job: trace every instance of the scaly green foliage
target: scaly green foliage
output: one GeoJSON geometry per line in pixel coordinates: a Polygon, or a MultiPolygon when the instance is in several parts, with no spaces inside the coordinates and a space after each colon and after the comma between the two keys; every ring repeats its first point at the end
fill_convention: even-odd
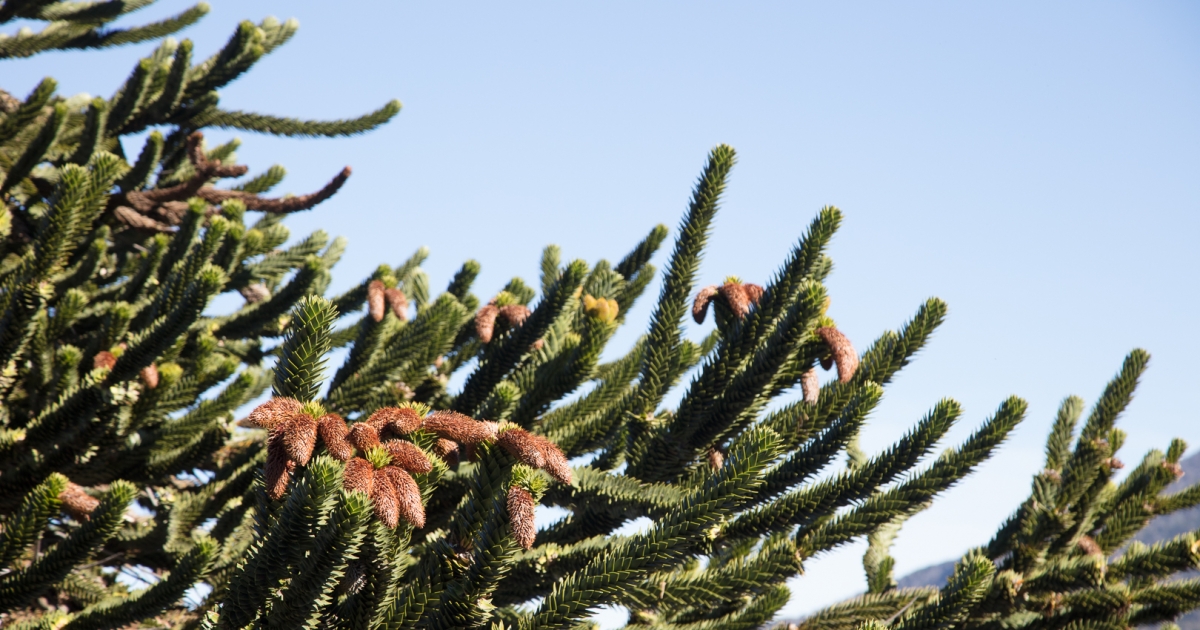
{"type": "MultiPolygon", "coordinates": [[[[221,126],[284,135],[347,135],[369,130],[396,115],[396,102],[355,120],[311,122],[220,109],[217,92],[293,35],[294,22],[241,23],[222,50],[195,64],[191,42],[163,41],[109,99],[61,99],[48,78],[23,101],[0,94],[0,612],[11,627],[360,628],[578,628],[601,605],[625,606],[631,628],[758,628],[772,620],[791,595],[785,583],[814,556],[865,538],[868,593],[815,614],[803,624],[814,629],[1127,627],[1166,620],[1200,604],[1196,580],[1169,581],[1200,562],[1195,533],[1155,546],[1125,545],[1151,516],[1200,504],[1197,487],[1164,496],[1185,448],[1181,442],[1149,455],[1121,484],[1111,482],[1124,434],[1114,427],[1148,359],[1135,351],[1077,433],[1083,404],[1068,398],[1054,426],[1032,494],[990,544],[965,555],[943,589],[896,589],[888,548],[901,524],[982,464],[1024,417],[1026,403],[1011,397],[963,443],[932,455],[962,413],[954,400],[941,400],[896,443],[876,454],[862,452],[857,441],[894,376],[914,358],[946,316],[946,304],[931,298],[904,324],[858,353],[830,316],[828,246],[843,217],[835,207],[821,209],[770,282],[726,281],[699,287],[701,256],[734,163],[734,150],[722,144],[711,151],[680,226],[646,333],[622,356],[602,362],[608,343],[657,273],[651,261],[669,233],[658,225],[615,262],[565,261],[556,245],[543,250],[539,283],[514,278],[482,300],[471,292],[481,266],[468,259],[439,294],[421,266],[431,253],[423,248],[329,299],[324,295],[346,243],[321,231],[290,243],[283,215],[315,207],[345,184],[348,168],[312,195],[265,197],[285,176],[278,165],[227,188],[218,182],[248,174],[234,159],[238,141],[206,148],[200,129],[221,126]],[[711,305],[717,325],[699,344],[683,337],[683,317],[703,319],[711,305]],[[136,159],[124,156],[119,139],[152,127],[136,159]],[[234,312],[210,313],[211,299],[226,292],[246,299],[234,312]],[[669,391],[695,369],[676,407],[664,406],[669,391]],[[561,508],[562,516],[538,529],[537,506],[561,508]],[[273,397],[240,420],[234,419],[270,389],[273,397]],[[823,385],[817,366],[837,373],[823,385]]],[[[42,31],[0,39],[0,57],[161,38],[195,20],[205,5],[148,27],[106,31],[104,25],[147,2],[4,2],[0,18],[49,21],[42,31]]]]}

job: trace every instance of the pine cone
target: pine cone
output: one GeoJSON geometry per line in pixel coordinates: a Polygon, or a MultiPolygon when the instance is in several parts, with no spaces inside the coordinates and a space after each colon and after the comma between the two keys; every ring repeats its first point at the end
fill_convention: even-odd
{"type": "Polygon", "coordinates": [[[711,301],[718,293],[718,288],[715,284],[703,288],[698,292],[693,302],[692,313],[694,321],[698,324],[702,324],[705,320],[709,305],[711,301]]]}
{"type": "Polygon", "coordinates": [[[399,523],[399,499],[396,489],[383,469],[375,469],[373,473],[373,486],[371,496],[375,516],[389,528],[394,529],[399,523]]]}
{"type": "Polygon", "coordinates": [[[416,528],[424,528],[426,517],[419,487],[413,478],[406,472],[395,466],[388,466],[381,469],[395,489],[397,494],[399,509],[399,516],[416,528]]]}
{"type": "Polygon", "coordinates": [[[568,460],[563,452],[559,449],[557,445],[542,436],[532,435],[541,449],[542,455],[545,461],[545,469],[552,477],[565,484],[571,484],[573,476],[568,460]]]}
{"type": "Polygon", "coordinates": [[[344,420],[338,414],[327,414],[318,421],[318,433],[327,450],[331,456],[340,461],[345,461],[354,455],[354,448],[347,439],[349,430],[344,420]]]}
{"type": "Polygon", "coordinates": [[[301,412],[303,405],[293,398],[277,397],[269,400],[255,408],[248,416],[238,424],[245,426],[269,429],[281,422],[301,412]]]}
{"type": "Polygon", "coordinates": [[[816,328],[816,333],[828,346],[838,370],[838,381],[844,383],[849,382],[853,377],[859,365],[858,355],[847,337],[835,328],[829,327],[816,328]]]}
{"type": "Polygon", "coordinates": [[[493,337],[496,320],[500,309],[491,303],[482,307],[476,314],[474,320],[477,337],[484,344],[490,343],[493,337]]]}
{"type": "Polygon", "coordinates": [[[364,454],[372,448],[380,444],[379,434],[374,427],[365,422],[360,422],[353,425],[350,429],[347,438],[350,443],[364,454]]]}
{"type": "Polygon", "coordinates": [[[526,490],[518,486],[511,486],[507,494],[507,506],[511,530],[517,542],[523,549],[528,550],[532,548],[536,537],[535,512],[535,502],[531,494],[526,490]]]}
{"type": "Polygon", "coordinates": [[[408,408],[384,407],[374,412],[366,422],[382,434],[386,428],[401,434],[408,434],[420,428],[423,420],[415,410],[408,408]]]}
{"type": "Polygon", "coordinates": [[[724,300],[734,314],[738,319],[742,319],[749,313],[750,305],[750,301],[746,291],[742,285],[734,282],[727,282],[718,289],[718,293],[724,300]]]}
{"type": "Polygon", "coordinates": [[[115,365],[117,361],[117,357],[110,351],[105,350],[97,353],[93,358],[93,365],[94,369],[106,369],[111,370],[115,365]]]}
{"type": "Polygon", "coordinates": [[[154,389],[158,386],[160,378],[158,370],[155,364],[151,363],[139,372],[139,377],[148,389],[154,389]]]}
{"type": "Polygon", "coordinates": [[[383,447],[387,450],[393,464],[410,473],[423,474],[431,472],[432,465],[425,453],[413,443],[401,440],[390,440],[383,443],[383,447]]]}
{"type": "Polygon", "coordinates": [[[801,387],[803,395],[803,399],[806,403],[814,405],[818,402],[819,396],[820,385],[817,373],[815,368],[810,368],[801,375],[801,387]]]}
{"type": "Polygon", "coordinates": [[[386,302],[397,319],[401,321],[408,321],[408,310],[409,304],[405,295],[401,290],[394,288],[389,288],[384,293],[386,302]]]}
{"type": "Polygon", "coordinates": [[[259,283],[255,283],[242,288],[238,291],[246,301],[247,304],[253,304],[258,303],[270,298],[271,294],[269,289],[265,284],[259,283]]]}
{"type": "Polygon", "coordinates": [[[572,472],[566,457],[556,445],[543,437],[532,434],[524,430],[514,428],[502,432],[498,439],[498,444],[520,462],[532,467],[546,470],[550,475],[565,484],[570,484],[572,480],[572,472]]]}
{"type": "Polygon", "coordinates": [[[276,427],[282,434],[282,443],[289,459],[301,466],[306,466],[311,458],[316,442],[318,427],[317,423],[306,414],[300,413],[276,427]]]}
{"type": "Polygon", "coordinates": [[[279,500],[285,494],[290,477],[295,468],[295,463],[289,459],[282,441],[282,433],[274,430],[268,439],[267,457],[264,470],[266,493],[271,500],[279,500]]]}
{"type": "Polygon", "coordinates": [[[381,322],[385,315],[386,290],[383,282],[377,280],[373,280],[368,284],[367,293],[367,300],[369,313],[374,322],[381,322]]]}
{"type": "Polygon", "coordinates": [[[521,326],[531,314],[530,309],[524,305],[520,304],[513,304],[499,307],[498,315],[506,324],[510,328],[516,328],[521,326]]]}
{"type": "Polygon", "coordinates": [[[475,444],[487,440],[494,440],[497,436],[497,424],[480,422],[462,414],[450,411],[436,411],[425,418],[422,427],[442,437],[461,444],[475,444]]]}
{"type": "Polygon", "coordinates": [[[99,505],[99,501],[86,493],[83,488],[74,483],[69,482],[66,487],[58,496],[64,511],[79,522],[90,520],[90,516],[99,505]]]}
{"type": "Polygon", "coordinates": [[[374,467],[369,461],[360,457],[354,457],[347,462],[344,469],[343,486],[346,491],[359,491],[371,497],[373,491],[374,467]]]}
{"type": "Polygon", "coordinates": [[[444,438],[438,438],[433,445],[433,450],[443,461],[452,466],[458,463],[459,459],[459,449],[458,444],[451,440],[444,438]]]}
{"type": "Polygon", "coordinates": [[[761,285],[750,283],[743,283],[742,286],[747,298],[752,305],[757,306],[761,300],[765,290],[761,285]]]}
{"type": "Polygon", "coordinates": [[[534,468],[542,469],[547,464],[539,443],[535,440],[533,435],[521,429],[509,429],[499,435],[498,444],[506,451],[520,462],[534,468]]]}
{"type": "Polygon", "coordinates": [[[714,471],[719,470],[724,464],[724,453],[716,448],[714,447],[709,449],[707,456],[710,469],[714,471]]]}

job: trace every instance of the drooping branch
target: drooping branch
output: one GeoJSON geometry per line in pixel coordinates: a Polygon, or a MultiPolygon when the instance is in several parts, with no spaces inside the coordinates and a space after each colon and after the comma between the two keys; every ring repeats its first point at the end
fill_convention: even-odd
{"type": "MultiPolygon", "coordinates": [[[[227,165],[207,158],[203,149],[203,133],[196,131],[187,138],[186,154],[195,172],[187,181],[170,187],[145,191],[131,191],[111,197],[110,206],[117,220],[132,228],[168,232],[181,221],[187,209],[187,200],[196,197],[216,206],[231,199],[242,202],[247,209],[271,213],[291,213],[310,209],[333,196],[349,177],[351,170],[348,166],[322,188],[312,194],[279,198],[267,198],[251,192],[216,188],[209,183],[214,179],[239,177],[246,174],[248,168],[243,165],[227,165]]],[[[217,209],[211,209],[209,214],[215,214],[217,209]]]]}

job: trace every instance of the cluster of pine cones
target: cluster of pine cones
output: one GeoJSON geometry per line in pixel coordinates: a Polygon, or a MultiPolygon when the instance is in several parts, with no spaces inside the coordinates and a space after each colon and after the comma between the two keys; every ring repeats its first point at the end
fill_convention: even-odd
{"type": "MultiPolygon", "coordinates": [[[[692,313],[694,319],[698,324],[704,322],[710,304],[715,300],[721,300],[740,321],[750,313],[752,307],[757,307],[765,291],[760,285],[729,280],[721,285],[711,285],[700,289],[693,302],[692,313]]],[[[833,326],[821,326],[814,331],[829,351],[819,360],[823,369],[830,371],[836,364],[839,382],[846,383],[852,379],[859,365],[859,358],[851,342],[843,333],[833,326]]],[[[819,381],[815,369],[809,369],[800,377],[804,401],[815,405],[819,394],[819,381]]]]}
{"type": "MultiPolygon", "coordinates": [[[[363,492],[371,498],[376,518],[392,529],[402,520],[417,528],[425,526],[425,516],[420,489],[412,475],[432,472],[433,465],[425,451],[403,437],[423,429],[437,436],[433,449],[436,455],[452,464],[460,457],[472,458],[475,447],[482,443],[496,443],[521,463],[543,470],[562,483],[571,483],[572,473],[566,457],[558,447],[548,440],[512,425],[477,420],[452,411],[435,411],[423,417],[413,408],[384,407],[378,410],[365,420],[349,425],[339,415],[331,413],[315,418],[306,412],[303,404],[293,398],[275,397],[260,405],[242,423],[269,430],[265,476],[267,495],[274,500],[281,499],[297,466],[307,466],[319,441],[331,456],[345,463],[343,483],[345,490],[363,492]]],[[[519,542],[524,546],[532,545],[532,523],[533,497],[525,489],[515,486],[509,492],[510,517],[519,542]]]]}

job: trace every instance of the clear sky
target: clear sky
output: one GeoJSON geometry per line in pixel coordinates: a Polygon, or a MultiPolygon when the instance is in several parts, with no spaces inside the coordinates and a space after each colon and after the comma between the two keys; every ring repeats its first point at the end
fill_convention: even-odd
{"type": "MultiPolygon", "coordinates": [[[[337,3],[215,0],[212,14],[182,35],[194,39],[198,58],[217,50],[242,18],[299,17],[299,35],[222,94],[224,107],[312,118],[348,118],[399,97],[405,109],[390,125],[365,137],[331,140],[275,139],[243,133],[240,157],[255,173],[280,162],[291,172],[282,188],[299,194],[316,189],[347,163],[355,173],[338,197],[288,222],[297,237],[319,227],[351,239],[351,248],[335,272],[335,291],[358,281],[380,262],[397,263],[422,244],[434,252],[426,267],[438,287],[469,256],[484,264],[476,291],[486,298],[514,274],[536,282],[540,248],[559,243],[566,258],[616,259],[657,222],[676,226],[709,147],[723,141],[740,153],[701,273],[704,285],[734,273],[749,281],[767,281],[819,207],[840,206],[847,218],[832,247],[831,314],[861,350],[884,329],[897,327],[931,294],[950,303],[950,318],[921,356],[892,385],[862,438],[869,451],[886,447],[944,395],[960,400],[968,412],[945,445],[959,442],[1012,392],[1030,400],[1030,417],[995,459],[905,527],[894,550],[900,575],[982,544],[1025,495],[1057,403],[1071,393],[1093,402],[1128,350],[1141,346],[1153,353],[1151,367],[1121,425],[1131,433],[1123,455],[1128,462],[1178,436],[1200,444],[1194,395],[1200,391],[1200,341],[1197,334],[1200,207],[1200,5],[1186,2],[803,3],[337,3]]],[[[148,46],[93,53],[54,54],[0,64],[0,86],[22,96],[45,74],[59,78],[63,93],[112,94],[148,46]]],[[[862,590],[861,544],[810,562],[785,613],[800,614],[862,590]]],[[[644,299],[612,349],[626,348],[648,319],[651,299],[644,299]]],[[[187,4],[166,0],[136,16],[138,22],[180,10],[187,4]]]]}

